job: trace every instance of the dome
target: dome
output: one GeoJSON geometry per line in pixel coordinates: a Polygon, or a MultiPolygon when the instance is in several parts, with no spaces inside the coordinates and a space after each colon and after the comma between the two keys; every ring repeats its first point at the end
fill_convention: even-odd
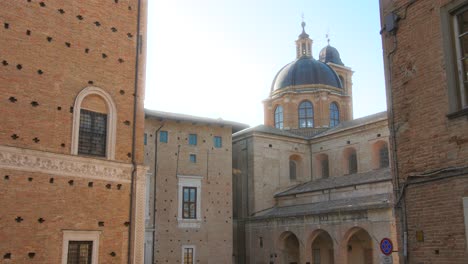
{"type": "Polygon", "coordinates": [[[272,86],[272,90],[278,90],[293,85],[323,84],[339,88],[343,88],[338,76],[332,68],[323,62],[315,60],[313,57],[308,56],[304,56],[286,65],[279,71],[274,80],[272,86]]]}
{"type": "Polygon", "coordinates": [[[328,45],[322,49],[319,54],[319,60],[322,62],[326,63],[330,62],[335,64],[344,66],[343,62],[341,60],[340,55],[337,49],[329,45],[328,45]]]}

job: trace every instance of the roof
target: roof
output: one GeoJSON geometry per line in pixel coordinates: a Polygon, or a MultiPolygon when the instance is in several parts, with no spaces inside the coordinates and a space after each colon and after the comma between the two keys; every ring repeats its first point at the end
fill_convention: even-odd
{"type": "Polygon", "coordinates": [[[250,127],[245,124],[232,121],[223,120],[222,118],[217,119],[195,116],[183,114],[167,112],[159,111],[155,110],[145,109],[145,118],[162,119],[167,119],[177,121],[183,121],[190,122],[203,123],[224,126],[231,126],[233,133],[237,132],[241,130],[250,127]]]}
{"type": "Polygon", "coordinates": [[[283,130],[276,128],[264,125],[260,125],[250,128],[248,128],[233,134],[233,137],[237,137],[243,135],[256,132],[264,133],[273,135],[282,136],[300,139],[307,140],[307,138],[287,131],[288,130],[283,130]]]}
{"type": "Polygon", "coordinates": [[[341,212],[388,208],[392,205],[392,197],[390,193],[384,193],[386,194],[381,194],[359,197],[325,201],[313,203],[279,207],[274,207],[268,210],[262,212],[252,219],[259,219],[275,217],[288,217],[310,215],[327,213],[332,212],[341,212]]]}
{"type": "Polygon", "coordinates": [[[387,113],[388,112],[385,111],[351,120],[341,122],[336,126],[312,137],[313,138],[318,138],[327,135],[339,132],[350,128],[357,127],[376,122],[386,120],[387,118],[387,113]]]}
{"type": "Polygon", "coordinates": [[[303,56],[298,59],[284,66],[277,74],[274,79],[272,86],[272,91],[295,85],[305,85],[320,84],[327,85],[338,88],[342,88],[341,82],[335,71],[328,65],[310,56],[303,56]]]}
{"type": "Polygon", "coordinates": [[[332,63],[339,65],[344,66],[344,64],[341,59],[340,56],[340,55],[337,49],[333,47],[328,44],[328,45],[321,50],[319,54],[319,60],[325,63],[331,62],[332,63]]]}
{"type": "Polygon", "coordinates": [[[342,176],[333,177],[311,181],[301,184],[290,189],[282,192],[275,195],[275,197],[281,197],[323,190],[340,188],[357,185],[379,182],[391,180],[391,174],[389,168],[384,168],[382,169],[374,170],[366,172],[342,176]]]}

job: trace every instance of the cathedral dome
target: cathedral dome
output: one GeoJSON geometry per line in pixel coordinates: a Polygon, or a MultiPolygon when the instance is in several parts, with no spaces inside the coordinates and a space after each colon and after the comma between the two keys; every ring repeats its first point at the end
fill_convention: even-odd
{"type": "Polygon", "coordinates": [[[340,55],[337,49],[329,45],[328,45],[322,49],[319,54],[319,60],[322,62],[326,63],[330,62],[339,65],[344,66],[343,62],[341,60],[340,55]]]}
{"type": "Polygon", "coordinates": [[[339,78],[336,73],[331,67],[324,63],[316,60],[310,56],[303,56],[283,67],[277,74],[272,85],[272,90],[276,90],[291,86],[297,85],[320,84],[327,85],[339,88],[343,88],[339,78]]]}

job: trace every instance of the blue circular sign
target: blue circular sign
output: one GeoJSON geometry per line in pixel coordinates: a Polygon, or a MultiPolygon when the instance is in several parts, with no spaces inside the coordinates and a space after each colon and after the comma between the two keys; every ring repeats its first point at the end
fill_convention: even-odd
{"type": "Polygon", "coordinates": [[[393,245],[390,239],[388,238],[383,238],[380,243],[380,247],[381,251],[384,255],[391,255],[391,254],[393,251],[393,245]]]}

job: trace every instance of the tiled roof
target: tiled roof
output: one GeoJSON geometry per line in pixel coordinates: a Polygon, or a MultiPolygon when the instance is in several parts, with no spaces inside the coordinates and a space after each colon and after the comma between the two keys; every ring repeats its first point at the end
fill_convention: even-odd
{"type": "Polygon", "coordinates": [[[356,185],[365,184],[384,181],[391,181],[391,175],[390,170],[388,167],[383,169],[373,170],[371,171],[342,176],[333,177],[311,181],[301,184],[290,189],[282,192],[275,195],[275,197],[280,197],[322,190],[329,189],[339,188],[356,185]]]}
{"type": "Polygon", "coordinates": [[[249,127],[248,125],[232,121],[223,120],[222,118],[216,119],[208,118],[189,115],[176,113],[166,112],[153,110],[145,109],[145,116],[150,118],[165,119],[173,120],[178,121],[195,122],[211,124],[217,125],[232,126],[233,133],[249,127]]]}
{"type": "Polygon", "coordinates": [[[302,136],[291,133],[286,130],[283,130],[268,126],[263,125],[259,125],[254,127],[245,129],[234,134],[233,133],[233,137],[237,137],[246,134],[255,132],[259,132],[269,134],[280,136],[290,137],[295,138],[302,139],[306,140],[307,138],[302,136]]]}
{"type": "Polygon", "coordinates": [[[264,125],[260,125],[250,128],[245,129],[234,134],[233,137],[236,137],[250,133],[257,132],[274,135],[307,140],[308,139],[314,139],[319,138],[324,136],[342,131],[350,128],[357,127],[387,119],[387,113],[388,112],[384,111],[379,113],[374,114],[360,118],[348,121],[342,122],[334,128],[328,129],[320,133],[316,134],[311,132],[311,136],[300,135],[301,129],[295,129],[294,132],[264,125]]]}
{"type": "Polygon", "coordinates": [[[316,135],[311,138],[320,138],[320,137],[334,133],[340,132],[340,131],[354,127],[356,127],[375,122],[385,120],[387,119],[387,111],[377,113],[352,120],[342,122],[338,125],[321,133],[316,135]]]}
{"type": "Polygon", "coordinates": [[[368,196],[349,198],[347,199],[333,200],[313,203],[280,207],[275,207],[268,210],[264,211],[253,217],[253,219],[260,219],[276,217],[286,217],[310,215],[334,212],[345,212],[362,210],[375,209],[388,208],[392,205],[391,193],[387,193],[385,194],[380,194],[368,196]]]}

